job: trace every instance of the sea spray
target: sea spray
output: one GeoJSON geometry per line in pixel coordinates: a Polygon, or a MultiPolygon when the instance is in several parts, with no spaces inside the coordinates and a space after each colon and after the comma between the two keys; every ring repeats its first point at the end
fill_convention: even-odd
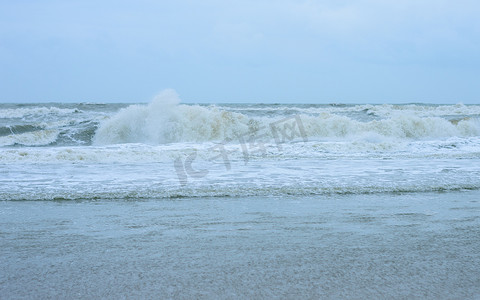
{"type": "Polygon", "coordinates": [[[172,90],[167,90],[159,94],[149,105],[133,105],[123,109],[116,115],[102,123],[96,133],[94,140],[95,145],[127,143],[161,144],[175,142],[186,142],[221,141],[234,138],[236,135],[248,132],[252,122],[249,118],[242,114],[220,110],[214,107],[207,107],[183,105],[179,105],[180,101],[177,94],[172,90]]]}

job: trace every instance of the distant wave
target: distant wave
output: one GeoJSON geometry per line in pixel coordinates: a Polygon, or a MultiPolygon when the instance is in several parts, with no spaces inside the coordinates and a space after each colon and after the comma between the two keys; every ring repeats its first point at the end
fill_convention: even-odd
{"type": "Polygon", "coordinates": [[[70,109],[54,107],[46,107],[42,106],[42,107],[15,108],[0,109],[0,118],[23,118],[35,116],[39,116],[44,117],[47,115],[66,115],[81,112],[81,110],[75,109],[70,109]]]}
{"type": "MultiPolygon", "coordinates": [[[[343,114],[361,113],[372,117],[387,118],[399,115],[408,115],[422,117],[443,117],[447,116],[452,117],[470,115],[480,116],[480,105],[466,105],[459,103],[454,105],[422,104],[406,104],[402,105],[392,104],[386,104],[374,105],[370,104],[344,105],[309,105],[305,104],[301,105],[284,105],[275,107],[276,112],[292,114],[293,113],[312,115],[324,113],[343,114]]],[[[235,112],[254,111],[272,111],[272,105],[264,104],[255,104],[253,105],[247,105],[239,107],[233,107],[229,105],[219,105],[219,109],[224,109],[235,112]]]]}

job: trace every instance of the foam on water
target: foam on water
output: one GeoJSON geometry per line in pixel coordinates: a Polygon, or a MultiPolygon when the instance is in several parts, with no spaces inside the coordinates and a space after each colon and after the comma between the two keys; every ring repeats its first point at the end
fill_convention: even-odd
{"type": "Polygon", "coordinates": [[[180,184],[173,163],[104,164],[100,165],[84,164],[59,165],[45,164],[26,169],[22,165],[10,166],[9,178],[0,179],[0,198],[4,200],[44,200],[67,199],[71,200],[92,199],[140,199],[155,198],[159,199],[185,197],[224,197],[286,195],[290,196],[338,194],[393,193],[445,191],[480,189],[480,166],[478,158],[473,161],[458,161],[446,159],[438,159],[433,163],[420,159],[399,159],[393,160],[371,159],[367,161],[361,159],[309,160],[285,160],[251,161],[248,165],[232,161],[231,170],[226,170],[222,164],[209,164],[203,161],[195,162],[195,169],[206,171],[205,176],[189,177],[185,184],[180,184]]]}
{"type": "MultiPolygon", "coordinates": [[[[141,163],[172,162],[176,159],[197,152],[197,160],[210,160],[214,157],[228,152],[228,159],[242,161],[248,160],[297,159],[313,158],[324,159],[333,159],[354,157],[366,159],[373,158],[422,158],[426,159],[437,158],[465,159],[480,158],[480,137],[469,137],[465,138],[457,137],[435,140],[400,141],[393,139],[386,139],[375,136],[359,136],[349,141],[341,140],[330,140],[287,143],[277,145],[273,139],[255,147],[248,144],[233,143],[219,144],[211,142],[199,143],[173,143],[161,145],[151,145],[139,143],[131,143],[100,146],[22,147],[6,148],[0,151],[0,163],[5,164],[74,163],[141,163]]],[[[56,135],[52,134],[51,140],[55,139],[56,135]]]]}
{"type": "Polygon", "coordinates": [[[190,105],[181,104],[178,96],[173,90],[166,90],[148,104],[123,105],[117,104],[98,105],[90,104],[14,105],[0,104],[0,199],[11,200],[163,198],[192,196],[299,195],[334,193],[361,193],[443,191],[480,188],[480,105],[368,105],[276,105],[254,104],[190,105]]]}

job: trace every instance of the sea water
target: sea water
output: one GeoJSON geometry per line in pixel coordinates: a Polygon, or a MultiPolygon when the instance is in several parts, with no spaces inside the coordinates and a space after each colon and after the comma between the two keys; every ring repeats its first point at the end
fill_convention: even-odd
{"type": "Polygon", "coordinates": [[[304,104],[182,104],[173,92],[167,90],[148,104],[49,103],[41,104],[0,104],[0,267],[0,298],[19,298],[161,297],[168,298],[316,297],[345,298],[380,297],[474,298],[480,296],[480,203],[480,105],[386,104],[382,105],[304,104]]]}

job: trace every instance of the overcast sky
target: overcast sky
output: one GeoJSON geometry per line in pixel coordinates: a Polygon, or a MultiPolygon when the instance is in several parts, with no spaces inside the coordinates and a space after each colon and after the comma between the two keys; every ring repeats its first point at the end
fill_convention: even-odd
{"type": "Polygon", "coordinates": [[[166,88],[175,89],[184,102],[291,102],[328,103],[332,102],[385,103],[424,102],[437,103],[480,103],[480,0],[342,0],[328,1],[272,0],[238,1],[222,0],[126,1],[78,0],[0,0],[0,102],[70,102],[75,101],[108,102],[147,102],[158,92],[166,88]]]}

